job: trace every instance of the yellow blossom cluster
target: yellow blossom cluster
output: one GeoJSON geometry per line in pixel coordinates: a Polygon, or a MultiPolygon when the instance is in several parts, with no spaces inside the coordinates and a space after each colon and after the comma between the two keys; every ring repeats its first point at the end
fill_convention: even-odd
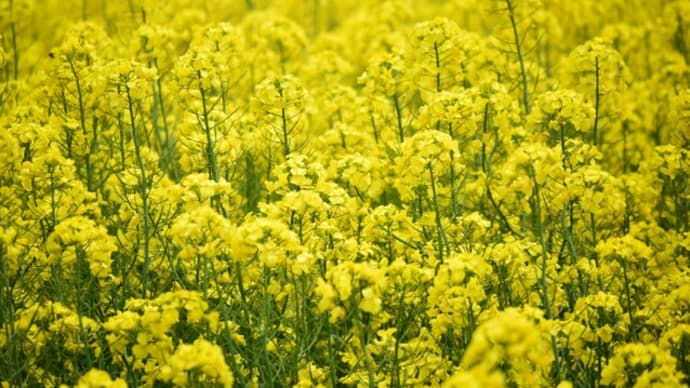
{"type": "Polygon", "coordinates": [[[690,385],[690,3],[686,0],[339,0],[128,0],[0,0],[0,387],[422,387],[680,387],[690,385]]]}

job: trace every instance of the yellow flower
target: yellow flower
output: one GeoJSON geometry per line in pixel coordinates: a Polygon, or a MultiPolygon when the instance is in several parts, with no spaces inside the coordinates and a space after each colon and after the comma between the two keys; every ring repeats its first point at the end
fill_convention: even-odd
{"type": "Polygon", "coordinates": [[[553,354],[548,333],[543,332],[535,322],[531,312],[527,313],[514,308],[510,308],[499,313],[494,317],[481,324],[473,334],[471,342],[464,355],[461,363],[461,367],[472,370],[476,369],[493,371],[504,365],[510,365],[510,369],[505,371],[506,379],[520,385],[528,386],[545,385],[547,381],[547,372],[553,360],[553,354]]]}
{"type": "Polygon", "coordinates": [[[602,384],[611,385],[615,387],[623,387],[633,383],[635,387],[652,387],[659,386],[682,387],[682,375],[676,368],[676,359],[667,352],[652,344],[628,343],[615,348],[613,356],[602,370],[602,384]]]}
{"type": "Polygon", "coordinates": [[[372,314],[376,314],[380,312],[382,307],[382,302],[381,298],[377,295],[375,290],[371,287],[368,287],[362,290],[362,295],[363,297],[359,305],[360,308],[364,311],[372,314]]]}
{"type": "Polygon", "coordinates": [[[491,387],[499,388],[507,386],[506,385],[505,377],[498,371],[491,371],[485,368],[475,368],[468,370],[459,370],[455,372],[447,379],[443,382],[443,387],[447,388],[460,387],[476,388],[491,387]]]}
{"type": "Polygon", "coordinates": [[[538,96],[534,102],[534,108],[531,112],[528,118],[528,122],[540,125],[559,136],[560,131],[567,135],[571,136],[577,133],[588,133],[591,128],[595,113],[592,105],[587,103],[583,96],[574,91],[565,89],[558,89],[560,90],[546,92],[538,96]]]}
{"type": "Polygon", "coordinates": [[[353,280],[352,275],[348,266],[339,266],[333,273],[332,277],[333,285],[338,294],[340,300],[343,301],[349,298],[353,291],[352,284],[353,280]]]}
{"type": "Polygon", "coordinates": [[[107,372],[97,369],[92,369],[80,377],[78,382],[74,388],[126,388],[127,384],[125,381],[119,378],[113,380],[107,372]]]}
{"type": "Polygon", "coordinates": [[[323,312],[328,311],[335,307],[337,302],[338,294],[334,287],[322,279],[318,279],[315,289],[315,295],[319,297],[319,302],[317,307],[318,311],[323,312]]]}
{"type": "Polygon", "coordinates": [[[298,381],[294,387],[299,388],[324,388],[328,385],[325,384],[328,378],[327,371],[323,368],[319,367],[316,363],[312,362],[308,362],[298,370],[298,381]]]}
{"type": "Polygon", "coordinates": [[[105,227],[98,225],[91,219],[81,216],[77,216],[68,219],[58,224],[46,243],[50,261],[56,263],[60,262],[67,268],[73,267],[77,260],[82,259],[87,262],[92,274],[100,279],[108,278],[111,273],[111,255],[116,249],[115,241],[107,232],[105,227]]]}
{"type": "Polygon", "coordinates": [[[186,386],[190,384],[206,382],[216,382],[221,384],[225,387],[232,387],[234,382],[234,377],[224,358],[223,353],[220,347],[200,337],[191,344],[180,344],[175,350],[162,370],[161,376],[159,376],[161,380],[170,382],[176,386],[186,386]],[[190,372],[198,370],[199,374],[190,374],[190,372]],[[190,376],[194,376],[193,381],[190,381],[190,376]]]}
{"type": "Polygon", "coordinates": [[[643,242],[628,234],[622,237],[613,237],[598,244],[596,248],[597,252],[601,258],[610,258],[628,261],[634,263],[635,263],[652,258],[652,250],[643,242]]]}

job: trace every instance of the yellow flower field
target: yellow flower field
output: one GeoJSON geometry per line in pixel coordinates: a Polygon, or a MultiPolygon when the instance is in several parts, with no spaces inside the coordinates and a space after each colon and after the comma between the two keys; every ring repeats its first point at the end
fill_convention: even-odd
{"type": "Polygon", "coordinates": [[[678,387],[690,384],[690,4],[688,0],[337,0],[0,0],[0,387],[336,387],[678,387]]]}

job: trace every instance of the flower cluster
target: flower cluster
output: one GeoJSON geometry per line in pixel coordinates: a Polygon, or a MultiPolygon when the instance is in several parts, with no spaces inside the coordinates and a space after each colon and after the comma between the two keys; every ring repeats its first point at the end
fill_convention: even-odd
{"type": "Polygon", "coordinates": [[[486,1],[328,0],[209,0],[131,1],[15,0],[0,3],[0,387],[318,386],[547,387],[678,387],[690,385],[690,4],[685,0],[498,0],[486,1]]]}

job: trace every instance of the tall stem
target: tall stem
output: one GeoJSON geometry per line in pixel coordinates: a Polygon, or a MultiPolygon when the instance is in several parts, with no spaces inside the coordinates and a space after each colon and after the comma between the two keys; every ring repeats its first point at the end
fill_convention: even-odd
{"type": "Polygon", "coordinates": [[[533,184],[532,205],[533,218],[536,218],[536,226],[538,230],[540,244],[541,246],[541,259],[542,257],[541,270],[540,285],[542,289],[542,301],[544,305],[545,315],[548,320],[552,318],[551,304],[548,292],[547,271],[547,266],[548,252],[544,227],[542,220],[541,201],[540,199],[541,195],[538,183],[536,179],[536,173],[533,166],[530,165],[529,170],[529,174],[533,184]]]}
{"type": "Polygon", "coordinates": [[[435,177],[432,166],[429,163],[428,167],[433,199],[436,227],[437,225],[439,265],[443,263],[444,253],[444,246],[449,252],[449,248],[445,238],[445,234],[441,218],[440,209],[436,187],[435,181],[435,177]]]}
{"type": "Polygon", "coordinates": [[[139,183],[139,191],[142,201],[142,213],[144,232],[144,265],[142,279],[142,290],[143,298],[146,298],[148,285],[148,276],[150,264],[150,248],[151,232],[148,197],[147,177],[145,165],[141,152],[139,141],[137,137],[135,116],[134,109],[134,103],[131,96],[129,86],[125,85],[129,109],[129,115],[132,132],[132,136],[138,167],[140,172],[139,183]]]}
{"type": "Polygon", "coordinates": [[[206,152],[208,167],[209,179],[216,181],[219,179],[216,160],[215,150],[209,119],[209,114],[206,99],[205,91],[201,83],[201,71],[198,72],[199,82],[199,89],[202,103],[204,132],[206,136],[206,152]]]}
{"type": "Polygon", "coordinates": [[[506,3],[514,38],[516,49],[516,53],[520,68],[522,82],[523,98],[523,103],[525,115],[529,115],[530,111],[528,82],[521,45],[517,24],[515,17],[515,9],[513,4],[510,0],[506,0],[506,3]]]}
{"type": "MultiPolygon", "coordinates": [[[[80,127],[85,138],[88,138],[87,135],[85,111],[85,106],[83,92],[81,86],[81,81],[78,73],[70,56],[67,60],[70,67],[70,70],[74,78],[77,93],[78,105],[80,120],[80,127]]],[[[85,157],[85,163],[87,182],[87,189],[91,192],[95,191],[93,181],[93,175],[92,166],[90,158],[91,154],[87,153],[85,157]]],[[[92,141],[96,141],[93,138],[92,141]]]]}
{"type": "Polygon", "coordinates": [[[592,130],[592,144],[596,146],[598,143],[598,129],[600,113],[600,78],[599,71],[600,73],[599,61],[598,57],[595,57],[595,113],[594,122],[592,130]]]}
{"type": "Polygon", "coordinates": [[[441,67],[440,63],[440,59],[438,47],[438,43],[434,40],[434,46],[435,62],[437,71],[436,74],[436,91],[439,92],[441,91],[441,80],[440,67],[441,67]]]}
{"type": "Polygon", "coordinates": [[[404,130],[402,120],[402,108],[400,104],[399,98],[397,94],[394,94],[392,98],[393,103],[397,121],[398,133],[400,143],[404,142],[404,130]]]}

